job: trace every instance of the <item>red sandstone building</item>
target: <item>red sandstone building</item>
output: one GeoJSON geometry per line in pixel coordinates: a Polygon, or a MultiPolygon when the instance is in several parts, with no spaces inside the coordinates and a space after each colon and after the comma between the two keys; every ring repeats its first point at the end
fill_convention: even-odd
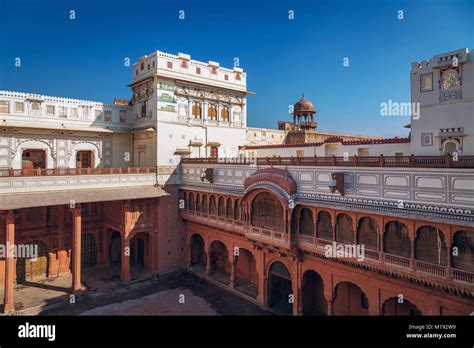
{"type": "MultiPolygon", "coordinates": [[[[0,159],[9,165],[0,168],[0,245],[36,245],[39,252],[38,258],[3,257],[0,261],[0,279],[4,296],[3,312],[11,313],[23,309],[15,297],[15,286],[27,286],[39,279],[60,277],[72,273],[71,293],[88,292],[80,277],[84,271],[94,272],[97,266],[117,266],[116,277],[127,283],[139,272],[158,274],[186,268],[210,281],[263,307],[282,314],[353,315],[470,315],[474,310],[474,184],[474,144],[467,124],[462,128],[452,116],[453,127],[439,123],[434,137],[432,129],[424,130],[412,118],[411,137],[391,139],[319,136],[316,131],[315,110],[311,102],[303,98],[295,105],[294,122],[285,125],[285,141],[264,145],[243,145],[241,158],[217,159],[217,150],[210,151],[212,158],[203,158],[209,147],[216,149],[223,144],[206,138],[204,146],[199,139],[190,139],[188,149],[171,149],[181,156],[179,166],[161,166],[156,153],[157,166],[142,166],[148,145],[157,139],[156,129],[146,124],[127,133],[120,121],[115,130],[104,127],[57,129],[50,125],[33,129],[31,125],[16,122],[9,106],[37,113],[54,101],[30,95],[25,101],[16,101],[18,94],[8,94],[0,110],[12,116],[0,130],[0,159]],[[328,254],[328,250],[348,250],[363,246],[362,255],[328,254]],[[131,152],[135,166],[122,164],[121,156],[124,149],[131,152]],[[195,147],[206,147],[198,156],[192,156],[195,147]],[[60,162],[77,164],[73,167],[52,166],[60,162]],[[418,151],[420,138],[425,148],[418,151]]],[[[121,102],[107,111],[119,120],[127,114],[121,102]]],[[[154,85],[147,79],[147,85],[134,97],[138,100],[154,93],[154,85]]],[[[190,99],[188,104],[199,116],[182,122],[209,122],[201,117],[201,106],[192,107],[190,99]]],[[[442,58],[439,74],[453,79],[442,58]]],[[[442,100],[439,107],[456,107],[456,103],[442,100]]],[[[414,81],[421,80],[417,70],[412,73],[414,81]]],[[[230,123],[226,112],[229,127],[241,127],[241,123],[230,123]]],[[[151,117],[144,102],[143,115],[151,117]]],[[[445,96],[444,91],[427,91],[445,96]]],[[[460,49],[460,61],[466,60],[460,49]]],[[[168,70],[176,65],[164,64],[168,70]]],[[[163,60],[174,58],[163,54],[163,60]]],[[[160,88],[171,88],[160,82],[160,88]]],[[[175,100],[167,94],[165,100],[175,100]]]]}

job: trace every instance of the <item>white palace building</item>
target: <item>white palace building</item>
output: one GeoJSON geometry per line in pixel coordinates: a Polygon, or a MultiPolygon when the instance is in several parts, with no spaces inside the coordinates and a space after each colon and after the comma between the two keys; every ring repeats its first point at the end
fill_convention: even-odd
{"type": "Polygon", "coordinates": [[[466,48],[411,63],[411,104],[419,111],[411,116],[410,137],[386,139],[382,137],[319,131],[315,106],[303,97],[294,106],[293,119],[278,122],[278,129],[248,128],[247,75],[241,67],[225,68],[215,61],[201,62],[181,53],[175,55],[158,51],[140,58],[133,66],[130,98],[107,103],[0,90],[0,243],[29,243],[39,245],[40,255],[37,259],[0,258],[0,279],[5,313],[21,310],[14,289],[20,283],[72,273],[71,292],[88,291],[81,282],[82,269],[118,262],[121,281],[133,279],[135,266],[156,274],[186,267],[211,281],[213,274],[228,275],[227,289],[239,293],[240,285],[247,284],[241,295],[263,307],[294,314],[469,314],[474,308],[474,54],[466,48]],[[324,241],[346,244],[365,243],[367,252],[364,261],[326,259],[320,256],[324,241]],[[295,294],[295,301],[289,308],[280,297],[285,292],[295,294]],[[243,257],[233,258],[234,247],[241,248],[243,257]],[[393,302],[402,290],[406,303],[393,302]],[[132,249],[132,256],[120,252],[127,245],[132,249]],[[460,256],[451,256],[452,246],[459,248],[460,256]]]}

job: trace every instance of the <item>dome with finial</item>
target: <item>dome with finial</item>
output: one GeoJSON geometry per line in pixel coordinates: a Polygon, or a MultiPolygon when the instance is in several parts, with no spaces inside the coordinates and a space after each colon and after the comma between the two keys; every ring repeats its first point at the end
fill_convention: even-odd
{"type": "Polygon", "coordinates": [[[303,94],[301,99],[294,105],[294,113],[297,114],[301,112],[310,112],[314,113],[315,112],[313,104],[309,101],[310,100],[305,99],[304,94],[303,94]]]}

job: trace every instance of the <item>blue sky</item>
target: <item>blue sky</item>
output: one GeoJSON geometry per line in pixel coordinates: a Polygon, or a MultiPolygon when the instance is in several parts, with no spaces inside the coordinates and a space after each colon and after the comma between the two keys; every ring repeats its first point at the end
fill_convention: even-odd
{"type": "Polygon", "coordinates": [[[1,28],[4,38],[0,47],[0,89],[12,90],[109,102],[115,97],[130,98],[129,84],[133,68],[124,67],[124,58],[129,56],[133,63],[139,57],[157,50],[173,53],[182,52],[190,54],[193,59],[219,61],[223,67],[231,67],[235,57],[239,58],[241,67],[248,73],[248,90],[257,93],[248,99],[248,126],[275,128],[278,120],[289,118],[288,107],[299,99],[302,93],[315,104],[320,130],[389,136],[407,135],[407,130],[401,127],[409,122],[407,117],[380,117],[380,103],[389,100],[409,102],[409,73],[412,61],[428,59],[436,54],[464,47],[474,48],[474,0],[422,0],[400,1],[371,0],[283,1],[244,0],[234,1],[165,0],[104,1],[82,0],[0,0],[1,28]],[[69,10],[76,10],[76,20],[69,20],[69,10]],[[404,10],[404,20],[397,20],[397,10],[404,10]],[[14,67],[15,57],[21,57],[22,67],[14,67]],[[185,20],[178,19],[179,10],[185,10],[185,20]],[[343,57],[349,58],[349,67],[343,67],[343,57]],[[288,20],[289,10],[294,10],[295,18],[288,20]]]}

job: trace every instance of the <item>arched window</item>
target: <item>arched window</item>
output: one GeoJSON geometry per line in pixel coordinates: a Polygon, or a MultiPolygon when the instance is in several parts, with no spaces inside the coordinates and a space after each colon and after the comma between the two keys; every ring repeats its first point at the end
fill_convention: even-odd
{"type": "Polygon", "coordinates": [[[265,192],[260,192],[254,199],[252,203],[251,221],[252,225],[264,228],[283,232],[284,230],[283,208],[279,201],[272,194],[265,192]]]}
{"type": "Polygon", "coordinates": [[[367,249],[375,251],[378,251],[378,231],[377,224],[375,220],[369,217],[365,217],[361,219],[360,218],[357,233],[357,243],[363,245],[367,249]]]}
{"type": "Polygon", "coordinates": [[[386,224],[384,234],[384,253],[410,258],[411,254],[411,244],[408,229],[405,224],[397,221],[391,221],[386,224]]]}
{"type": "Polygon", "coordinates": [[[220,197],[218,201],[218,215],[222,217],[225,217],[226,213],[224,202],[224,198],[222,197],[220,197]]]}
{"type": "Polygon", "coordinates": [[[200,212],[202,211],[201,204],[201,198],[199,193],[197,194],[196,195],[196,211],[200,212]]]}
{"type": "Polygon", "coordinates": [[[314,234],[314,229],[313,214],[311,210],[307,208],[303,208],[300,213],[299,222],[299,233],[305,235],[309,236],[313,236],[314,234]]]}
{"type": "Polygon", "coordinates": [[[188,197],[188,209],[193,210],[195,210],[194,198],[194,194],[191,192],[188,197]]]}
{"type": "Polygon", "coordinates": [[[202,212],[207,214],[208,212],[209,214],[209,208],[207,195],[203,195],[202,200],[202,212]]]}
{"type": "Polygon", "coordinates": [[[208,118],[211,120],[216,120],[217,118],[217,108],[215,104],[209,104],[208,109],[208,118]]]}
{"type": "Polygon", "coordinates": [[[215,196],[211,196],[209,202],[209,213],[215,215],[217,215],[217,209],[215,196]]]}
{"type": "Polygon", "coordinates": [[[456,141],[452,140],[449,140],[444,143],[444,149],[443,154],[446,155],[453,155],[453,154],[458,152],[458,144],[456,141]]]}
{"type": "Polygon", "coordinates": [[[221,111],[221,120],[225,122],[228,122],[229,120],[229,107],[227,106],[222,106],[221,111]]]}
{"type": "Polygon", "coordinates": [[[474,272],[474,232],[464,231],[459,231],[454,234],[453,239],[453,252],[451,254],[452,266],[453,268],[465,270],[470,272],[474,272]],[[454,251],[457,251],[456,254],[454,251]]]}
{"type": "Polygon", "coordinates": [[[240,200],[236,200],[234,203],[234,219],[236,220],[243,221],[244,217],[243,216],[242,208],[240,205],[240,200]]]}
{"type": "Polygon", "coordinates": [[[229,198],[227,199],[226,210],[227,210],[226,214],[227,218],[232,219],[234,219],[234,214],[233,206],[231,198],[229,198]]]}
{"type": "Polygon", "coordinates": [[[423,226],[418,229],[417,234],[415,241],[415,258],[418,260],[430,263],[441,265],[447,265],[447,258],[446,260],[447,253],[446,246],[444,242],[444,236],[442,232],[438,229],[432,226],[423,226]]]}
{"type": "Polygon", "coordinates": [[[352,222],[352,218],[348,214],[342,213],[337,216],[336,227],[336,240],[341,243],[348,244],[354,244],[354,232],[352,222]]]}
{"type": "Polygon", "coordinates": [[[333,238],[333,229],[331,221],[331,217],[329,213],[326,211],[321,211],[318,213],[317,228],[316,226],[317,237],[323,239],[328,240],[332,240],[333,238]]]}
{"type": "Polygon", "coordinates": [[[202,110],[201,109],[201,103],[199,102],[193,102],[192,110],[192,114],[195,119],[201,119],[202,110]]]}

